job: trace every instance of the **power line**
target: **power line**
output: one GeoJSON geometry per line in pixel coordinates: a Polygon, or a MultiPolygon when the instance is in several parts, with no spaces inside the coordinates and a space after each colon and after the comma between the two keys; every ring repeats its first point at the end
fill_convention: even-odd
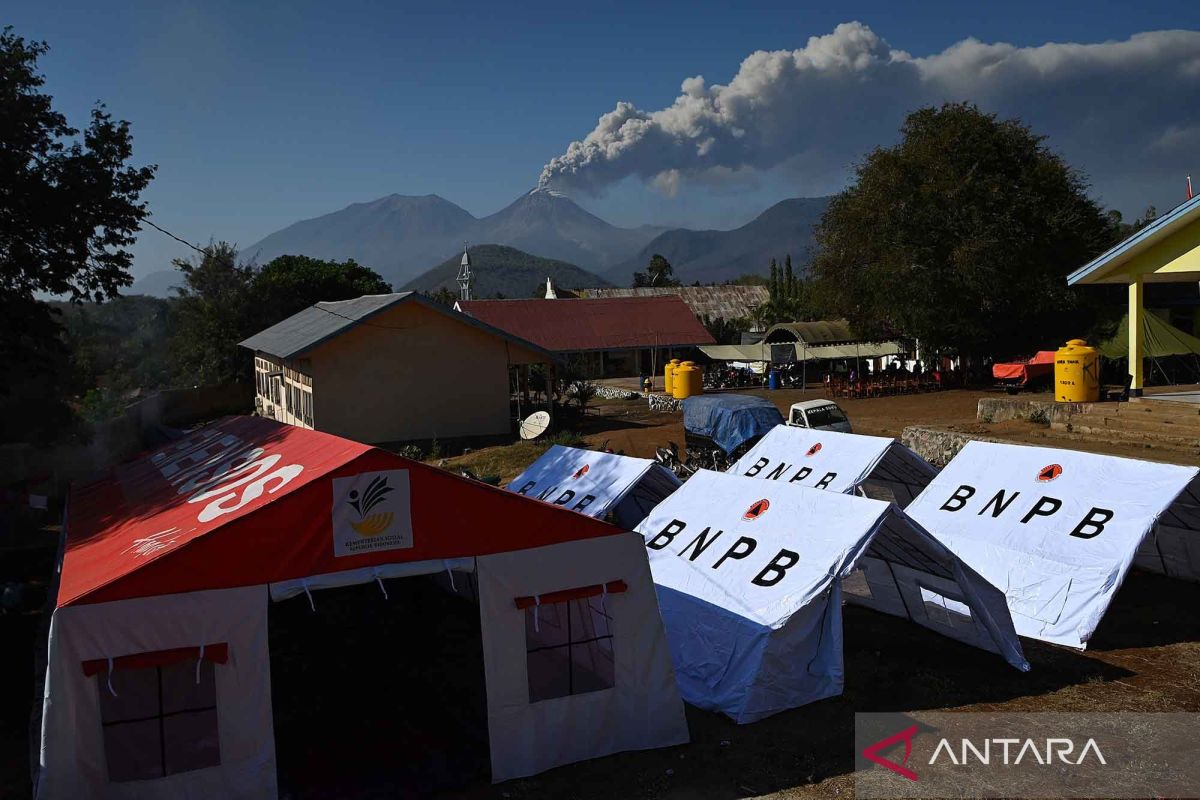
{"type": "Polygon", "coordinates": [[[156,224],[147,218],[143,218],[142,222],[164,234],[176,241],[194,250],[203,255],[209,255],[206,250],[187,241],[156,224]]]}

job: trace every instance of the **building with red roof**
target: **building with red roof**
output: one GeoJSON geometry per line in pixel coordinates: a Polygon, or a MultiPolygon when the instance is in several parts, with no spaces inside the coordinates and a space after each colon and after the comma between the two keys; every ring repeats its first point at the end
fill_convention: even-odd
{"type": "Polygon", "coordinates": [[[663,363],[674,356],[687,355],[692,348],[716,342],[683,300],[672,295],[665,296],[576,299],[465,300],[456,303],[456,309],[484,323],[549,351],[586,374],[597,377],[617,377],[656,373],[663,363]]]}

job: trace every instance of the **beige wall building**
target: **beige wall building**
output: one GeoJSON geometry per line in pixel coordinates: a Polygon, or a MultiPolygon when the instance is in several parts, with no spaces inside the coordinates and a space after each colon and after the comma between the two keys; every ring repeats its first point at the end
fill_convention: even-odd
{"type": "Polygon", "coordinates": [[[319,303],[255,335],[240,344],[255,352],[256,406],[258,413],[276,420],[368,443],[395,442],[503,435],[512,432],[515,423],[514,392],[532,364],[553,364],[553,355],[532,344],[411,292],[319,303]]]}

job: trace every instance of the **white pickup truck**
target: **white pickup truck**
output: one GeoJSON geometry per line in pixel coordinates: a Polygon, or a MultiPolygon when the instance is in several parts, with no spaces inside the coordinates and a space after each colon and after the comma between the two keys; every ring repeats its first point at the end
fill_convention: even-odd
{"type": "Polygon", "coordinates": [[[848,433],[852,433],[852,426],[846,415],[835,402],[825,399],[816,399],[797,403],[791,405],[786,424],[791,426],[834,431],[848,433]]]}

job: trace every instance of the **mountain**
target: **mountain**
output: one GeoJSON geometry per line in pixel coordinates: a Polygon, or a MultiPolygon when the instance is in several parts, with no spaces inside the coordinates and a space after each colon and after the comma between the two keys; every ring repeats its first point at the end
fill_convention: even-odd
{"type": "Polygon", "coordinates": [[[607,269],[628,258],[663,230],[651,227],[631,229],[618,228],[584,210],[564,195],[547,190],[533,190],[495,214],[478,219],[460,207],[436,195],[412,196],[392,195],[367,203],[354,204],[334,213],[296,223],[270,235],[242,252],[261,264],[286,253],[341,260],[352,258],[376,270],[394,286],[408,284],[428,266],[461,252],[463,242],[493,242],[576,263],[587,269],[607,269]]]}
{"type": "Polygon", "coordinates": [[[144,295],[162,298],[174,296],[173,288],[183,284],[183,274],[177,270],[158,270],[136,279],[131,286],[121,292],[122,295],[144,295]]]}
{"type": "Polygon", "coordinates": [[[633,257],[600,274],[621,287],[630,284],[633,272],[644,270],[654,253],[662,254],[672,265],[677,279],[686,284],[698,281],[705,283],[727,282],[747,273],[766,274],[772,257],[780,261],[790,252],[795,266],[800,267],[810,262],[813,245],[813,228],[826,210],[830,197],[789,199],[779,202],[745,225],[729,231],[676,229],[664,232],[652,240],[633,257]]]}
{"type": "Polygon", "coordinates": [[[478,221],[474,241],[495,242],[578,264],[590,269],[610,267],[626,259],[663,230],[648,226],[632,229],[619,228],[586,211],[563,194],[547,189],[535,189],[521,197],[504,209],[478,221]]]}
{"type": "MultiPolygon", "coordinates": [[[[511,298],[526,298],[534,296],[534,291],[544,289],[546,277],[550,277],[556,288],[571,289],[611,285],[601,277],[567,262],[539,257],[508,246],[489,244],[471,246],[470,251],[472,266],[472,296],[482,299],[492,298],[498,293],[511,298]]],[[[459,287],[456,282],[462,256],[455,256],[436,266],[398,289],[432,292],[445,287],[457,296],[459,287]]]]}
{"type": "Polygon", "coordinates": [[[370,202],[353,204],[341,210],[317,218],[300,221],[270,235],[242,251],[245,257],[254,257],[261,265],[285,253],[336,260],[353,259],[374,269],[394,285],[418,273],[424,266],[444,258],[456,249],[460,249],[466,233],[477,220],[464,209],[436,195],[408,196],[394,194],[370,202]]]}

